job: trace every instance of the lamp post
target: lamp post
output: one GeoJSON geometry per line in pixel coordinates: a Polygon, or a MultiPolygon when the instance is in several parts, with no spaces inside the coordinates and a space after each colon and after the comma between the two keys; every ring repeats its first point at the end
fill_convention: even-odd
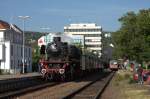
{"type": "Polygon", "coordinates": [[[25,56],[24,58],[25,54],[24,52],[25,48],[24,50],[25,42],[24,32],[25,30],[25,20],[27,20],[27,19],[32,17],[28,16],[18,16],[18,18],[20,18],[23,22],[23,44],[22,48],[23,46],[22,50],[22,54],[23,56],[22,61],[23,65],[22,69],[22,73],[25,73],[25,69],[24,71],[25,65],[25,56]]]}

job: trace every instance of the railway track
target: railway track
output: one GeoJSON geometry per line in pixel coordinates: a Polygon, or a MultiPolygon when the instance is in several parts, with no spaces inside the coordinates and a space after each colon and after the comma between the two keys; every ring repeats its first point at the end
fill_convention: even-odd
{"type": "MultiPolygon", "coordinates": [[[[81,88],[86,86],[87,87],[97,82],[98,82],[98,80],[102,83],[98,85],[101,88],[104,88],[104,84],[107,82],[106,78],[109,79],[110,75],[109,77],[110,72],[103,72],[105,73],[100,73],[93,75],[88,76],[82,79],[75,81],[68,82],[59,84],[55,86],[45,88],[41,90],[35,91],[31,93],[22,95],[17,97],[17,98],[22,99],[26,99],[30,98],[35,99],[43,99],[41,98],[48,99],[67,99],[74,98],[79,99],[77,98],[82,98],[81,96],[79,97],[75,97],[77,94],[78,93],[77,90],[81,90],[78,92],[80,92],[86,88],[81,88]]],[[[94,85],[93,89],[96,87],[94,85]]],[[[97,90],[99,89],[97,86],[96,88],[98,88],[97,90]]],[[[91,91],[89,93],[93,91],[93,90],[91,91]]],[[[98,93],[97,96],[99,96],[98,93]]],[[[96,92],[95,90],[94,92],[96,92]]]]}
{"type": "Polygon", "coordinates": [[[4,98],[21,99],[29,99],[27,98],[38,99],[44,98],[49,99],[68,99],[72,98],[79,99],[86,97],[84,98],[88,98],[99,99],[96,97],[100,97],[101,94],[103,90],[104,90],[108,83],[111,79],[113,77],[114,73],[106,72],[104,73],[98,73],[98,74],[86,77],[86,78],[75,81],[68,82],[64,83],[48,82],[47,82],[37,85],[26,88],[21,89],[2,94],[0,94],[0,98],[4,98]]]}
{"type": "Polygon", "coordinates": [[[15,80],[1,81],[0,84],[0,98],[11,98],[17,96],[19,96],[23,94],[28,93],[33,91],[42,89],[48,87],[53,86],[59,84],[55,82],[53,82],[49,83],[51,82],[42,81],[40,77],[33,77],[35,78],[27,79],[15,80]]]}
{"type": "Polygon", "coordinates": [[[99,99],[101,95],[111,80],[115,73],[116,72],[112,72],[110,75],[105,78],[105,77],[102,79],[98,79],[94,81],[93,81],[90,83],[86,85],[71,93],[64,97],[62,98],[65,99],[99,99]]]}

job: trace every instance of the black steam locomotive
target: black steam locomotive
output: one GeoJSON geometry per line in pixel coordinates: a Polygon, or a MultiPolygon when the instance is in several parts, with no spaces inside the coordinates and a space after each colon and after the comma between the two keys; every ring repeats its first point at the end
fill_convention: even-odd
{"type": "Polygon", "coordinates": [[[40,52],[42,57],[41,58],[40,63],[42,68],[41,71],[42,74],[45,79],[59,79],[65,81],[63,80],[68,80],[72,79],[81,75],[83,71],[90,70],[98,68],[101,68],[100,61],[97,56],[84,52],[79,48],[74,45],[71,45],[65,42],[61,42],[61,38],[59,37],[54,37],[52,42],[48,44],[47,45],[47,46],[42,45],[41,48],[40,52]]]}
{"type": "Polygon", "coordinates": [[[72,59],[78,59],[76,60],[80,59],[81,54],[81,50],[76,47],[77,46],[69,45],[65,42],[61,42],[61,38],[59,37],[54,37],[54,38],[53,42],[48,44],[47,47],[46,51],[48,60],[52,60],[56,59],[56,60],[60,59],[62,61],[68,61],[72,59]]]}

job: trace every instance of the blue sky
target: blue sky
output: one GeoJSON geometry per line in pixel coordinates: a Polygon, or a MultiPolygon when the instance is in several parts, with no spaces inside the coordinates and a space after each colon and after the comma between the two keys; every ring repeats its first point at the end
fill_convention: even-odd
{"type": "Polygon", "coordinates": [[[63,32],[63,27],[71,23],[92,23],[94,22],[103,27],[103,30],[108,31],[115,31],[119,29],[120,28],[120,24],[118,21],[119,18],[129,11],[133,11],[137,12],[141,9],[146,9],[150,8],[150,0],[0,0],[0,19],[8,22],[16,24],[18,27],[22,28],[22,21],[17,18],[17,16],[31,16],[32,18],[27,20],[25,23],[26,30],[33,31],[40,31],[45,32],[43,31],[56,32],[63,32]],[[51,28],[48,30],[43,30],[40,28],[45,27],[51,28]]]}

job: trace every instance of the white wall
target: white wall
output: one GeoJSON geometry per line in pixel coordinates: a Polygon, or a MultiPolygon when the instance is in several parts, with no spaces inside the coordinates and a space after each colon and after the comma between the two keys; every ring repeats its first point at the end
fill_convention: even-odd
{"type": "Polygon", "coordinates": [[[5,49],[4,53],[5,57],[4,60],[1,61],[1,67],[0,68],[3,69],[10,69],[10,42],[5,42],[4,45],[4,49],[5,49]]]}
{"type": "Polygon", "coordinates": [[[64,28],[64,32],[67,34],[78,35],[84,35],[85,37],[85,47],[86,45],[88,49],[92,50],[96,50],[100,52],[101,52],[102,48],[101,46],[102,44],[102,40],[101,42],[102,36],[101,38],[102,31],[102,27],[100,26],[98,26],[94,23],[84,23],[86,24],[80,23],[82,24],[70,24],[69,26],[65,26],[64,28]],[[80,28],[82,31],[79,31],[80,28]],[[71,30],[72,29],[74,30],[71,30]]]}
{"type": "Polygon", "coordinates": [[[5,51],[4,46],[5,48],[4,44],[0,44],[0,61],[4,60],[5,57],[4,52],[5,51]]]}
{"type": "Polygon", "coordinates": [[[2,38],[3,40],[4,36],[4,32],[2,31],[0,31],[0,42],[2,38]]]}
{"type": "MultiPolygon", "coordinates": [[[[21,67],[20,65],[22,62],[22,46],[21,39],[19,42],[18,38],[19,40],[19,36],[21,36],[21,34],[17,34],[17,32],[10,30],[6,31],[8,30],[4,30],[2,31],[1,29],[0,34],[0,44],[3,44],[4,46],[4,59],[2,60],[0,60],[0,69],[2,69],[6,71],[7,72],[13,73],[13,74],[21,71],[21,67]],[[4,38],[7,38],[7,40],[4,40],[4,38]],[[15,40],[17,41],[13,41],[13,39],[15,40]],[[6,35],[3,34],[6,33],[6,35]],[[5,36],[7,37],[4,37],[5,36]],[[14,48],[11,48],[12,47],[14,48]]],[[[32,53],[31,49],[32,51],[31,47],[25,46],[25,59],[27,63],[27,72],[31,72],[32,70],[32,53]]]]}

